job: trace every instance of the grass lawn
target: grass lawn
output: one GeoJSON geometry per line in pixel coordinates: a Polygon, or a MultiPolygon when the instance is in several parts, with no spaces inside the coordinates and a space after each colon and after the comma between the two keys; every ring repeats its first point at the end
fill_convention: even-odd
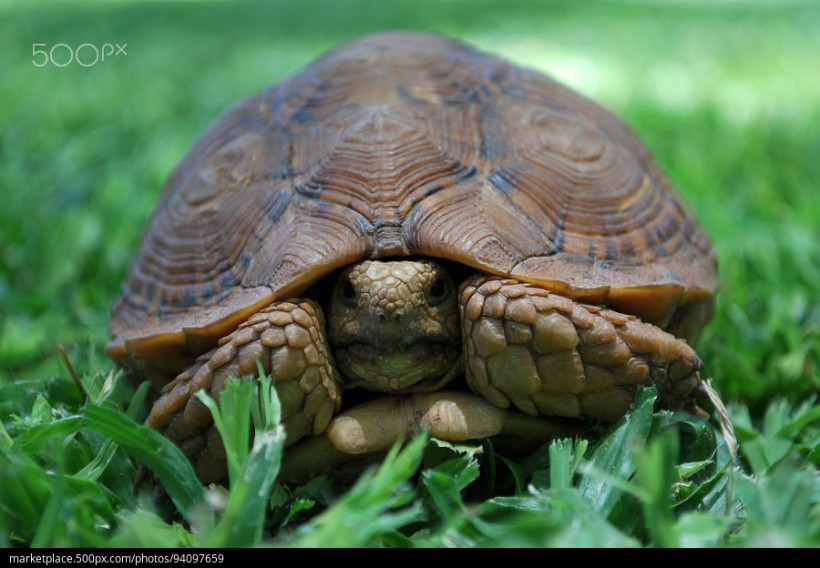
{"type": "MultiPolygon", "coordinates": [[[[202,2],[112,1],[0,2],[0,458],[0,544],[11,546],[245,546],[263,543],[291,546],[820,546],[820,404],[820,33],[820,4],[815,0],[655,1],[490,0],[202,2]],[[319,478],[300,486],[282,486],[274,479],[281,448],[275,401],[263,400],[253,449],[235,443],[232,491],[200,485],[179,453],[137,426],[148,412],[140,389],[135,394],[104,355],[108,314],[164,181],[196,136],[231,104],[298,69],[341,40],[387,28],[427,29],[451,34],[512,61],[547,72],[616,112],[638,131],[712,236],[719,255],[721,285],[715,318],[696,343],[705,372],[728,405],[740,445],[739,462],[732,464],[716,422],[652,410],[652,391],[642,392],[633,411],[619,425],[583,439],[558,441],[520,462],[496,454],[490,444],[455,446],[417,437],[347,491],[319,478]],[[182,515],[171,517],[155,509],[150,490],[131,491],[139,461],[153,466],[182,515]],[[82,49],[81,65],[56,46],[53,61],[40,67],[42,52],[60,44],[82,49]],[[119,44],[125,51],[90,65],[104,44],[119,44]],[[82,395],[59,356],[62,345],[81,379],[82,395]]],[[[232,421],[237,409],[257,405],[253,389],[238,385],[221,403],[226,435],[241,438],[247,421],[232,421]]]]}

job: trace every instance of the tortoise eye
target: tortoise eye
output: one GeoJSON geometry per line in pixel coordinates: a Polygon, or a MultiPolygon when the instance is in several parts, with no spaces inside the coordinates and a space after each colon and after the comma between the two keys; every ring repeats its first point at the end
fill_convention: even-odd
{"type": "Polygon", "coordinates": [[[430,288],[427,295],[427,301],[430,306],[435,306],[441,304],[445,297],[447,292],[447,284],[445,280],[441,279],[436,279],[433,283],[430,288]]]}
{"type": "Polygon", "coordinates": [[[345,280],[340,289],[340,296],[344,304],[353,307],[357,306],[357,295],[356,290],[352,283],[348,280],[345,280]]]}

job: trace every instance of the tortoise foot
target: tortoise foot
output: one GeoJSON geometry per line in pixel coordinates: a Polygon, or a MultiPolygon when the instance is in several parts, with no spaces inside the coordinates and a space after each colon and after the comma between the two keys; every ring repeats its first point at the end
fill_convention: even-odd
{"type": "Polygon", "coordinates": [[[534,285],[503,278],[477,275],[468,279],[461,287],[465,373],[471,388],[498,407],[506,408],[512,405],[528,415],[544,414],[577,418],[586,417],[614,422],[628,411],[633,402],[637,385],[656,385],[659,405],[666,408],[693,408],[701,363],[693,349],[683,340],[637,318],[599,307],[577,302],[534,285]]]}
{"type": "Polygon", "coordinates": [[[583,421],[527,416],[516,411],[498,408],[475,394],[453,391],[406,395],[384,396],[368,401],[345,411],[333,418],[324,434],[303,440],[288,450],[282,468],[282,478],[286,480],[302,480],[312,475],[331,470],[343,476],[347,468],[353,468],[354,475],[376,460],[398,441],[424,429],[433,437],[453,442],[462,442],[475,439],[492,438],[503,448],[532,450],[556,437],[580,434],[585,426],[583,421]]]}
{"type": "Polygon", "coordinates": [[[282,419],[289,445],[306,435],[322,433],[341,401],[341,389],[324,334],[319,331],[325,328],[320,307],[313,300],[295,299],[272,304],[252,316],[232,333],[220,340],[218,347],[199,357],[195,363],[166,386],[161,397],[155,403],[145,424],[162,432],[181,447],[184,453],[193,459],[198,474],[203,481],[219,481],[227,477],[224,448],[209,410],[194,394],[202,389],[217,400],[228,379],[234,377],[257,377],[260,369],[274,379],[282,410],[282,419]]]}

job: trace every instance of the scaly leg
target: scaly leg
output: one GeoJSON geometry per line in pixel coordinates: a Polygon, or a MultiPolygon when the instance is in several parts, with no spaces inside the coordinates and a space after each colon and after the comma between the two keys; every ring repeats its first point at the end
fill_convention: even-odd
{"type": "Polygon", "coordinates": [[[332,361],[325,336],[324,318],[318,305],[310,299],[295,299],[290,301],[277,302],[256,313],[229,335],[221,339],[217,348],[199,357],[196,363],[166,386],[160,398],[156,401],[146,422],[148,426],[160,431],[177,444],[193,462],[197,473],[203,482],[220,481],[227,478],[224,447],[207,408],[194,394],[203,389],[216,399],[230,377],[258,376],[257,360],[261,363],[264,372],[273,377],[282,409],[282,420],[289,445],[306,436],[323,432],[335,411],[340,407],[342,390],[337,372],[332,361]]]}
{"type": "Polygon", "coordinates": [[[527,416],[513,410],[501,409],[473,393],[450,391],[437,391],[409,395],[381,396],[335,415],[322,435],[303,440],[288,451],[282,465],[282,477],[287,480],[300,481],[318,473],[328,471],[344,476],[349,467],[358,473],[376,457],[380,456],[399,440],[408,438],[420,430],[426,430],[430,436],[453,442],[457,442],[492,437],[500,442],[502,447],[522,446],[532,449],[558,436],[572,436],[580,433],[584,424],[575,420],[527,416]]]}
{"type": "Polygon", "coordinates": [[[514,406],[530,416],[539,414],[615,421],[628,411],[634,400],[637,384],[653,384],[657,387],[659,405],[666,408],[683,408],[702,413],[695,403],[701,363],[693,349],[683,340],[637,318],[595,306],[579,303],[534,285],[503,278],[478,275],[465,280],[460,289],[466,378],[472,389],[500,408],[514,406]]]}

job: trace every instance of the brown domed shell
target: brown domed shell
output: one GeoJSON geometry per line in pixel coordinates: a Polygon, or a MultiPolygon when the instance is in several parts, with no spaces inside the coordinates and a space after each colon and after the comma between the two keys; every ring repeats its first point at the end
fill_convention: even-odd
{"type": "Polygon", "coordinates": [[[291,78],[235,106],[198,140],[168,181],[111,317],[109,354],[146,374],[173,374],[262,306],[297,294],[334,269],[362,259],[414,255],[446,258],[485,272],[537,283],[575,298],[635,314],[682,337],[692,338],[710,315],[716,284],[716,259],[710,241],[633,133],[610,112],[539,73],[522,69],[438,35],[384,32],[341,46],[291,78]]]}

